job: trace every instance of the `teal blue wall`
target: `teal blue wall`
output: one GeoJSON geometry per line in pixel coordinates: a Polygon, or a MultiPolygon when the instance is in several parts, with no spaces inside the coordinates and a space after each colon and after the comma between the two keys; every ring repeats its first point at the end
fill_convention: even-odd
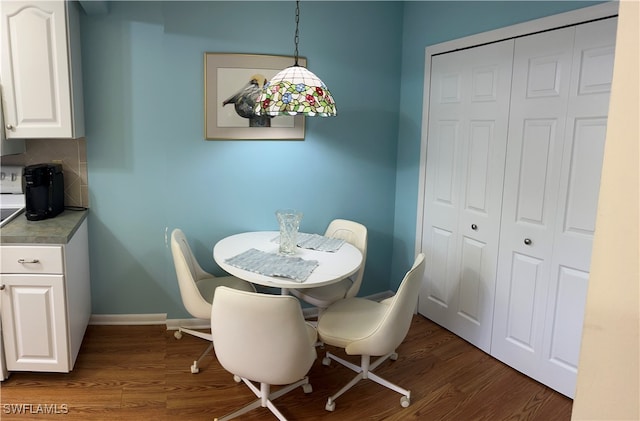
{"type": "Polygon", "coordinates": [[[338,118],[307,118],[305,141],[207,141],[203,139],[203,56],[205,52],[257,53],[292,56],[295,8],[293,2],[110,2],[108,15],[84,16],[81,23],[90,203],[90,254],[94,314],[167,313],[169,318],[187,317],[181,303],[169,248],[165,244],[165,228],[182,227],[205,270],[221,273],[212,258],[212,247],[221,237],[243,231],[277,229],[274,210],[286,206],[303,211],[302,231],[323,233],[330,220],[340,217],[357,220],[369,227],[369,255],[364,295],[388,289],[393,229],[403,3],[389,2],[367,3],[365,12],[360,2],[305,2],[301,3],[300,55],[308,58],[308,67],[325,81],[338,104],[338,118]]]}
{"type": "Polygon", "coordinates": [[[110,2],[108,15],[82,15],[81,24],[90,204],[90,250],[93,314],[167,313],[170,318],[188,317],[180,300],[169,248],[165,243],[165,234],[178,226],[186,232],[196,256],[206,270],[221,274],[210,255],[214,244],[220,238],[240,231],[277,229],[274,212],[279,207],[294,207],[304,212],[302,231],[322,233],[330,220],[338,217],[358,220],[369,228],[369,253],[361,296],[394,288],[413,259],[417,198],[425,46],[586,5],[578,2],[448,2],[310,1],[301,3],[300,55],[308,58],[308,67],[328,84],[339,108],[337,118],[306,118],[306,141],[207,141],[203,139],[203,53],[218,52],[289,55],[293,53],[293,2],[184,2],[136,2],[110,2]],[[263,22],[271,24],[267,35],[263,22]]]}

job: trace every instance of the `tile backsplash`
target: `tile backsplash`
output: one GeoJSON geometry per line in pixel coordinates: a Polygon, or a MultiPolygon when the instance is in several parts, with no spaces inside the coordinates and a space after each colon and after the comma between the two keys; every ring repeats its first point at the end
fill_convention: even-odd
{"type": "Polygon", "coordinates": [[[65,197],[65,206],[72,206],[89,207],[88,194],[88,184],[86,150],[86,141],[84,137],[79,139],[26,139],[26,152],[21,154],[2,156],[1,161],[2,165],[19,165],[24,166],[43,163],[61,163],[63,168],[65,197]]]}

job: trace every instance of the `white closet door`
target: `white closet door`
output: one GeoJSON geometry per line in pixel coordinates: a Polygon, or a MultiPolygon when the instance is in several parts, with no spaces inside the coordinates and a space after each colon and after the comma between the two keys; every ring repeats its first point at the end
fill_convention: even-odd
{"type": "Polygon", "coordinates": [[[580,26],[524,37],[516,41],[510,122],[505,175],[505,189],[501,231],[498,273],[491,354],[504,362],[572,398],[574,393],[591,247],[591,238],[594,225],[605,131],[609,88],[612,72],[615,25],[597,22],[580,26]],[[613,37],[604,34],[613,29],[613,37]]]}
{"type": "Polygon", "coordinates": [[[487,352],[490,347],[500,213],[502,201],[503,172],[507,133],[507,121],[513,50],[513,39],[502,42],[433,57],[429,110],[426,186],[425,227],[423,231],[423,246],[428,262],[419,305],[419,312],[487,352]]]}
{"type": "Polygon", "coordinates": [[[591,257],[606,132],[609,97],[613,72],[616,28],[616,18],[576,27],[572,82],[568,106],[566,131],[554,236],[554,247],[550,275],[543,343],[542,368],[544,375],[543,382],[569,396],[574,397],[591,257]]]}
{"type": "Polygon", "coordinates": [[[494,356],[526,373],[535,371],[542,347],[542,337],[556,214],[555,210],[562,157],[566,110],[568,102],[573,52],[574,28],[566,29],[529,36],[517,40],[515,51],[509,138],[506,163],[498,274],[496,289],[493,338],[491,352],[494,356]]]}

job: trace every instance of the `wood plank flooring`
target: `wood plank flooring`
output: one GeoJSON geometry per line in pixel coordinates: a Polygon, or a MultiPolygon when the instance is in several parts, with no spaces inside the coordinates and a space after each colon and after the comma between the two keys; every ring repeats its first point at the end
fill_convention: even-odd
{"type": "MultiPolygon", "coordinates": [[[[244,384],[236,384],[229,373],[222,369],[212,352],[202,363],[200,374],[190,374],[191,360],[207,347],[203,340],[186,335],[179,341],[163,326],[89,326],[74,371],[68,374],[15,372],[0,386],[0,417],[1,421],[21,420],[139,420],[160,421],[167,420],[210,421],[241,407],[253,400],[253,395],[244,384]]],[[[503,364],[420,315],[415,315],[408,337],[398,350],[399,360],[386,362],[375,372],[413,392],[409,408],[400,407],[400,395],[368,380],[363,381],[337,399],[335,412],[327,412],[324,408],[328,396],[335,392],[352,378],[353,372],[334,362],[328,368],[320,363],[324,352],[319,348],[319,357],[308,375],[314,391],[306,396],[300,387],[274,402],[289,420],[453,420],[457,421],[478,420],[570,420],[572,401],[503,364]]],[[[259,408],[238,419],[259,421],[275,419],[266,408],[259,408]]],[[[344,353],[331,347],[326,347],[340,355],[344,353]]],[[[345,357],[357,363],[357,357],[345,357]]]]}

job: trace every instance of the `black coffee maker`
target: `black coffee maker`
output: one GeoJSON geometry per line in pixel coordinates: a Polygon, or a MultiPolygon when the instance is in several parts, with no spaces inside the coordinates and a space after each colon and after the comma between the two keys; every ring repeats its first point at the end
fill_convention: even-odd
{"type": "Polygon", "coordinates": [[[25,167],[23,172],[25,185],[25,202],[26,206],[25,213],[27,220],[36,221],[54,217],[59,214],[64,210],[64,181],[61,164],[37,164],[25,167]]]}

